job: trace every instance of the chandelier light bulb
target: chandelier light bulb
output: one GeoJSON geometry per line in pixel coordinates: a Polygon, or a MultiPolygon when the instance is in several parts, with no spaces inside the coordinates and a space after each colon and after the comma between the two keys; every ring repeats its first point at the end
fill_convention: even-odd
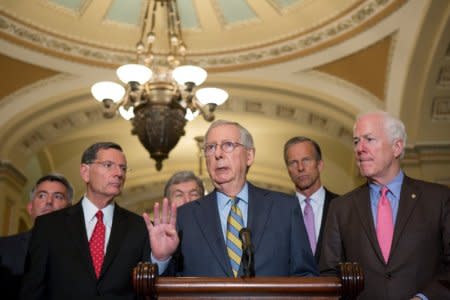
{"type": "Polygon", "coordinates": [[[200,85],[206,80],[207,76],[207,72],[202,68],[197,66],[189,65],[185,65],[177,67],[173,70],[172,74],[174,79],[181,85],[185,85],[190,82],[194,83],[196,86],[200,85]]]}
{"type": "Polygon", "coordinates": [[[225,90],[217,88],[210,87],[208,88],[202,88],[196,91],[195,95],[197,99],[202,105],[207,105],[205,104],[212,103],[218,105],[220,105],[224,103],[228,98],[228,94],[225,90]]]}
{"type": "Polygon", "coordinates": [[[189,108],[187,108],[186,111],[185,118],[187,121],[191,121],[195,119],[199,114],[199,110],[197,110],[194,112],[189,108]]]}
{"type": "Polygon", "coordinates": [[[127,111],[123,106],[120,106],[119,109],[119,113],[123,119],[128,120],[134,118],[134,107],[131,106],[127,111]]]}
{"type": "Polygon", "coordinates": [[[170,40],[170,41],[173,46],[177,46],[178,44],[178,39],[176,35],[171,35],[170,40]]]}
{"type": "Polygon", "coordinates": [[[147,41],[149,44],[153,44],[156,39],[156,37],[154,33],[153,32],[149,32],[147,36],[147,41]]]}
{"type": "Polygon", "coordinates": [[[130,83],[131,82],[138,82],[139,84],[143,84],[150,80],[152,76],[152,70],[149,68],[143,65],[139,64],[125,64],[127,65],[123,65],[117,69],[116,73],[120,80],[126,84],[130,83]]]}
{"type": "Polygon", "coordinates": [[[115,102],[119,102],[123,97],[125,94],[125,89],[119,84],[114,82],[108,81],[101,81],[103,82],[98,82],[94,84],[91,88],[91,92],[94,97],[97,101],[101,102],[106,99],[110,99],[115,102]]]}
{"type": "Polygon", "coordinates": [[[144,52],[145,48],[143,43],[142,42],[138,42],[136,46],[136,49],[138,54],[142,54],[144,52]]]}

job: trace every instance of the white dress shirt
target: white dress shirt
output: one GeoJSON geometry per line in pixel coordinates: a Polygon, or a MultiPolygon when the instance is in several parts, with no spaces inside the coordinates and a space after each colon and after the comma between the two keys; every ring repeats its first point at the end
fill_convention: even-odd
{"type": "MultiPolygon", "coordinates": [[[[318,190],[309,197],[312,208],[314,213],[314,217],[315,233],[316,239],[318,239],[320,231],[321,224],[323,212],[323,209],[325,201],[325,194],[326,196],[325,190],[323,186],[321,186],[318,190]]],[[[298,192],[296,192],[297,197],[299,201],[301,208],[303,214],[304,212],[305,206],[306,204],[305,199],[306,201],[306,197],[298,192]]]]}
{"type": "MultiPolygon", "coordinates": [[[[88,241],[89,241],[94,229],[97,222],[96,214],[99,209],[84,195],[81,203],[83,211],[84,218],[86,230],[88,241]]],[[[113,218],[114,208],[114,203],[112,202],[102,209],[103,215],[103,222],[105,226],[105,245],[104,254],[106,251],[111,232],[113,218]]]]}

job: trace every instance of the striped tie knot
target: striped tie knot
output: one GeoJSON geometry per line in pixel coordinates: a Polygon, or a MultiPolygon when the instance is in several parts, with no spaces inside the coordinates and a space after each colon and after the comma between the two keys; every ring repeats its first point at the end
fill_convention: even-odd
{"type": "Polygon", "coordinates": [[[242,215],[241,211],[238,206],[239,198],[234,199],[236,200],[231,199],[232,204],[230,212],[227,219],[227,228],[226,239],[227,251],[230,261],[234,276],[237,277],[241,261],[242,253],[242,244],[239,238],[239,234],[240,230],[244,227],[242,215]]]}

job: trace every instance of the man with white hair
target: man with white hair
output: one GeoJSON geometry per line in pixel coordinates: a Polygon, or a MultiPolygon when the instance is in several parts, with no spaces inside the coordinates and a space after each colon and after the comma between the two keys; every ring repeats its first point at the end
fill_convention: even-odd
{"type": "Polygon", "coordinates": [[[384,112],[365,113],[357,118],[353,131],[354,152],[361,175],[367,178],[367,183],[341,197],[334,200],[330,207],[325,229],[324,242],[320,263],[320,268],[323,273],[336,270],[338,263],[344,261],[358,262],[362,266],[365,277],[365,287],[359,298],[363,300],[374,299],[396,300],[401,299],[450,299],[450,189],[444,186],[410,178],[401,169],[400,161],[404,154],[406,139],[405,127],[401,121],[384,112]]]}

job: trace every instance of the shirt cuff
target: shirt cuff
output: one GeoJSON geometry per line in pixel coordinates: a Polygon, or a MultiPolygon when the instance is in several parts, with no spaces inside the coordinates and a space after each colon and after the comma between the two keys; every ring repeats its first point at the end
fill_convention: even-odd
{"type": "MultiPolygon", "coordinates": [[[[153,263],[157,264],[158,268],[158,272],[160,276],[166,270],[169,263],[172,257],[172,256],[163,261],[158,260],[154,257],[152,253],[151,254],[151,259],[152,263],[153,263]]],[[[427,298],[426,300],[428,300],[427,298]]]]}
{"type": "Polygon", "coordinates": [[[423,294],[421,293],[416,294],[415,296],[420,298],[422,300],[429,300],[428,297],[427,297],[423,294]]]}

